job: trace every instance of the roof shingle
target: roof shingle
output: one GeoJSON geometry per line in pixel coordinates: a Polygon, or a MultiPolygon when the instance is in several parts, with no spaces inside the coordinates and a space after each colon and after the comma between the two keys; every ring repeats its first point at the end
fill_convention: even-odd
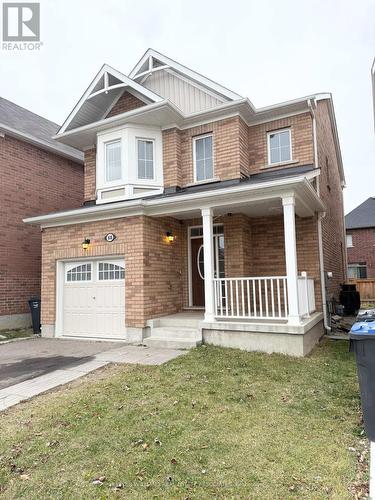
{"type": "Polygon", "coordinates": [[[78,160],[83,160],[83,154],[76,149],[58,142],[51,138],[56,134],[59,128],[59,125],[32,112],[6,99],[0,97],[0,129],[9,130],[10,134],[13,131],[26,136],[40,143],[44,143],[47,148],[54,149],[58,155],[60,153],[66,156],[74,157],[78,160]]]}
{"type": "Polygon", "coordinates": [[[375,227],[375,197],[370,197],[365,201],[345,216],[345,223],[347,229],[367,228],[375,227]]]}

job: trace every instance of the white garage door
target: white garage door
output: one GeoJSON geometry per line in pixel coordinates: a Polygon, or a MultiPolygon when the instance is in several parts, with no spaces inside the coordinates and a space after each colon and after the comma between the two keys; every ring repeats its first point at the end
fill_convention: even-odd
{"type": "Polygon", "coordinates": [[[111,260],[85,261],[65,263],[63,299],[63,336],[70,336],[104,338],[125,338],[125,268],[124,259],[111,260]]]}

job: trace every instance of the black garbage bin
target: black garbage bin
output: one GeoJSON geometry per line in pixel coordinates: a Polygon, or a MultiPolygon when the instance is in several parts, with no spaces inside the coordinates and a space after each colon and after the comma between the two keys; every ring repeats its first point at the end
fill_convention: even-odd
{"type": "Polygon", "coordinates": [[[28,300],[28,301],[32,318],[32,323],[34,334],[39,334],[40,332],[40,304],[41,302],[39,297],[33,297],[28,300]]]}
{"type": "Polygon", "coordinates": [[[366,433],[369,440],[375,442],[375,321],[370,322],[359,322],[354,324],[350,332],[350,350],[355,352],[356,361],[359,381],[364,422],[366,433]]]}

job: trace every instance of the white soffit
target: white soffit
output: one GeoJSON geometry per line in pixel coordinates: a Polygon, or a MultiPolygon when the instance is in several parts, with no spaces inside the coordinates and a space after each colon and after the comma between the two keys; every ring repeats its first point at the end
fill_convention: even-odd
{"type": "Polygon", "coordinates": [[[147,104],[157,102],[161,102],[163,99],[153,92],[106,64],[104,64],[59,130],[58,135],[70,130],[98,121],[105,117],[114,103],[125,90],[135,93],[139,97],[147,104]]]}

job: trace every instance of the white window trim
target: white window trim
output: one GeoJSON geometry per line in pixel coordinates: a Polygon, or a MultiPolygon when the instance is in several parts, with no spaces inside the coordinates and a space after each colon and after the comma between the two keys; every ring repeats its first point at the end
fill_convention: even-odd
{"type": "Polygon", "coordinates": [[[118,139],[113,139],[103,142],[103,146],[104,150],[103,155],[104,161],[103,184],[107,187],[120,185],[124,182],[124,178],[123,149],[123,142],[121,137],[116,138],[118,139]],[[107,145],[115,143],[120,143],[120,169],[121,175],[120,179],[117,179],[113,181],[107,181],[106,178],[107,156],[107,145]]]}
{"type": "Polygon", "coordinates": [[[267,143],[268,165],[269,167],[291,163],[294,161],[293,158],[292,132],[290,127],[285,127],[287,128],[273,130],[267,132],[267,143]],[[289,133],[290,149],[290,159],[282,162],[276,162],[272,163],[271,160],[270,135],[278,133],[285,132],[286,131],[290,132],[289,133]]]}
{"type": "Polygon", "coordinates": [[[352,248],[354,247],[353,242],[353,235],[351,234],[347,234],[346,237],[346,247],[348,248],[352,248]],[[348,241],[348,237],[352,238],[351,239],[351,243],[349,246],[348,241]]]}
{"type": "Polygon", "coordinates": [[[138,135],[135,139],[136,155],[136,162],[137,180],[143,184],[149,182],[154,182],[155,180],[155,140],[154,138],[144,137],[138,137],[138,135]],[[139,177],[139,168],[138,145],[138,141],[143,141],[152,142],[153,152],[153,177],[151,178],[143,178],[139,177]]]}
{"type": "Polygon", "coordinates": [[[214,137],[213,133],[209,133],[205,134],[193,137],[193,161],[194,179],[194,183],[199,184],[210,182],[217,180],[215,177],[215,160],[214,141],[214,137]],[[198,140],[206,138],[207,137],[212,137],[212,162],[213,168],[212,177],[210,178],[205,179],[201,180],[197,180],[196,157],[196,143],[198,140]]]}

